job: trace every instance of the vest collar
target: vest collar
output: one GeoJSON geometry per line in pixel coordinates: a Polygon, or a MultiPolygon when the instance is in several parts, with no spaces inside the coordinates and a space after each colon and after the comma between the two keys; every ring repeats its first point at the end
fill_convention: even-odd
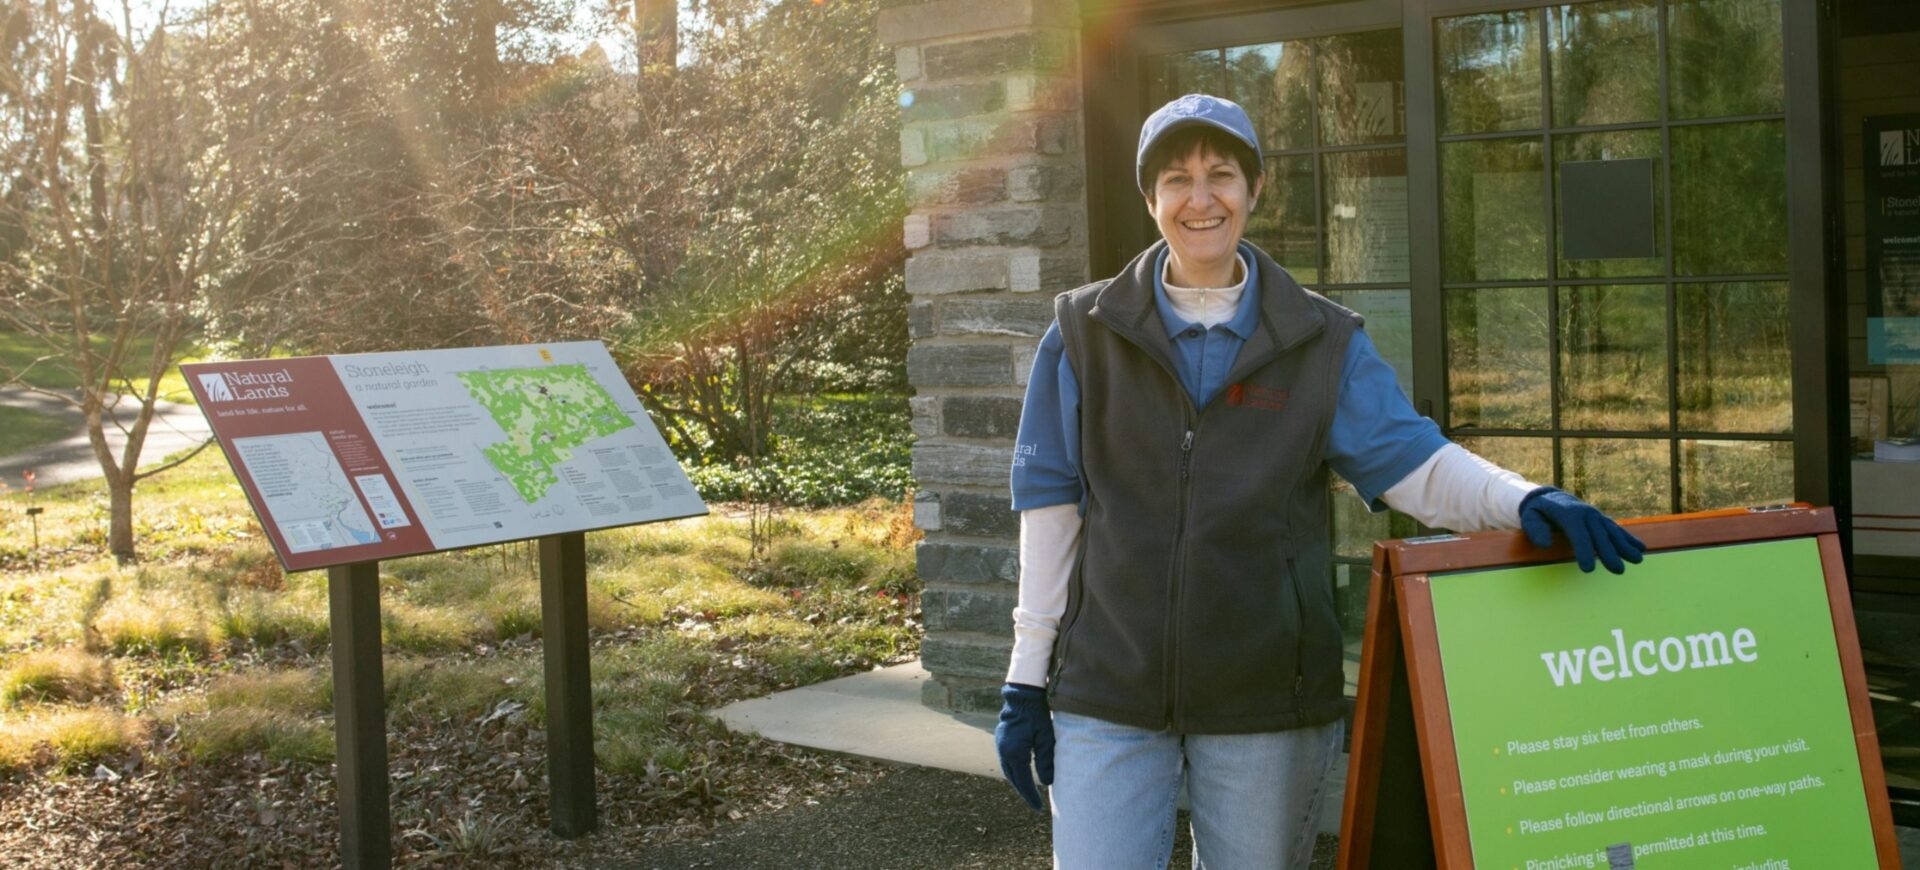
{"type": "MultiPolygon", "coordinates": [[[[1258,327],[1250,332],[1227,382],[1232,383],[1275,356],[1319,334],[1326,328],[1325,315],[1311,300],[1307,292],[1289,274],[1258,247],[1243,241],[1239,249],[1251,258],[1258,283],[1258,327]]],[[[1177,371],[1167,347],[1166,328],[1155,297],[1156,269],[1167,243],[1160,239],[1139,255],[1097,293],[1090,315],[1147,352],[1172,372],[1177,371]]]]}

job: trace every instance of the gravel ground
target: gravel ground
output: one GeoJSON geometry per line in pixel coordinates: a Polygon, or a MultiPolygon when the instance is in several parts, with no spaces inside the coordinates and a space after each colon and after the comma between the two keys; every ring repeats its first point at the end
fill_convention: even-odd
{"type": "MultiPolygon", "coordinates": [[[[1002,782],[972,775],[920,768],[893,769],[880,779],[825,800],[759,816],[716,831],[711,838],[651,848],[632,860],[593,865],[621,870],[667,870],[671,868],[885,868],[889,870],[946,870],[950,868],[1044,868],[1050,865],[1046,817],[1028,810],[1002,782]]],[[[1192,855],[1183,813],[1171,867],[1189,867],[1192,855]]],[[[1332,868],[1335,839],[1323,836],[1316,850],[1314,868],[1332,868]]]]}

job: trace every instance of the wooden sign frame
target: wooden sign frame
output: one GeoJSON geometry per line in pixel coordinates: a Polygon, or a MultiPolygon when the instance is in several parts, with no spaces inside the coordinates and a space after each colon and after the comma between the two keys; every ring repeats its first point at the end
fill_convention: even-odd
{"type": "MultiPolygon", "coordinates": [[[[1466,811],[1428,579],[1434,573],[1567,561],[1573,556],[1563,539],[1548,549],[1533,548],[1519,532],[1485,532],[1377,542],[1374,551],[1354,727],[1337,865],[1340,869],[1436,867],[1457,870],[1473,867],[1466,811]]],[[[1653,551],[1808,537],[1816,538],[1860,767],[1876,855],[1882,868],[1900,868],[1900,856],[1834,517],[1831,509],[1793,506],[1740,509],[1630,520],[1626,524],[1653,551]]]]}

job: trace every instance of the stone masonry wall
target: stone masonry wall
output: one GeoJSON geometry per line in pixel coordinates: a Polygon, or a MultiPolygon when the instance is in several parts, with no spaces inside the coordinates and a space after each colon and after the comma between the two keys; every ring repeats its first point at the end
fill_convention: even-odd
{"type": "Polygon", "coordinates": [[[922,663],[934,675],[924,699],[930,706],[969,711],[996,711],[1011,642],[1011,612],[1016,602],[1018,518],[1009,508],[1008,464],[1034,348],[1051,319],[1052,296],[1085,282],[1088,262],[1076,4],[1070,0],[936,0],[886,7],[877,20],[881,40],[895,50],[902,95],[902,154],[910,212],[904,223],[911,345],[907,369],[913,388],[914,471],[920,485],[914,504],[915,523],[927,533],[917,552],[927,630],[922,663]]]}

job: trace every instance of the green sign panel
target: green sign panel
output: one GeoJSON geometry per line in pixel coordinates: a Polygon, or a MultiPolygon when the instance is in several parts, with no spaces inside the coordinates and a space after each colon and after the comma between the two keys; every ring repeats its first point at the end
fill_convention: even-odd
{"type": "Polygon", "coordinates": [[[1473,857],[1476,867],[1526,870],[1607,867],[1630,851],[1636,867],[1771,869],[1878,867],[1817,542],[1803,538],[1653,553],[1622,577],[1584,575],[1567,563],[1434,575],[1430,586],[1473,857]]]}

